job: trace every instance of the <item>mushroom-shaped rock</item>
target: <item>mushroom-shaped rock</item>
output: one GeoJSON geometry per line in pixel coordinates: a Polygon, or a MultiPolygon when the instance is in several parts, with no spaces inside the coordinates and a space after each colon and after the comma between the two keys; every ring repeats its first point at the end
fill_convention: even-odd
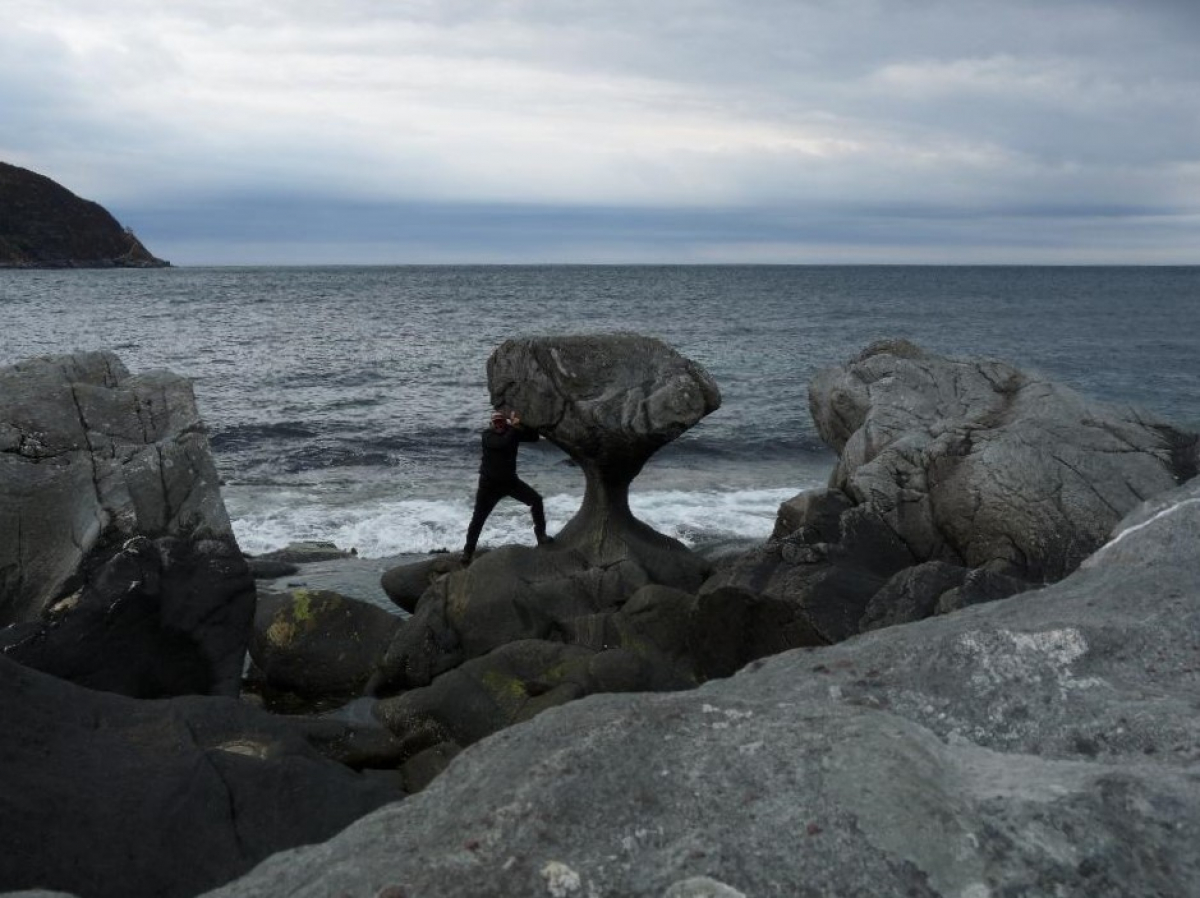
{"type": "Polygon", "coordinates": [[[665,560],[681,545],[635,519],[628,506],[628,486],[652,454],[720,406],[718,385],[700,365],[656,339],[634,334],[601,335],[544,337],[509,340],[496,349],[488,361],[488,380],[493,404],[518,409],[524,422],[567,452],[585,473],[586,485],[582,508],[557,537],[560,543],[580,549],[599,564],[633,555],[641,555],[643,564],[657,556],[665,560]]]}

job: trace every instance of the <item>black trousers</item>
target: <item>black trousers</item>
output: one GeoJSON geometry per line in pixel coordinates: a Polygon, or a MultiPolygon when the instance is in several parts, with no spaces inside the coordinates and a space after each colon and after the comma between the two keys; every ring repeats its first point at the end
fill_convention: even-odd
{"type": "Polygon", "coordinates": [[[479,536],[488,517],[498,502],[505,497],[511,497],[530,507],[535,533],[540,538],[545,536],[546,526],[542,496],[526,483],[518,478],[503,480],[497,480],[481,477],[477,489],[473,514],[468,529],[464,551],[469,554],[474,553],[479,536]]]}

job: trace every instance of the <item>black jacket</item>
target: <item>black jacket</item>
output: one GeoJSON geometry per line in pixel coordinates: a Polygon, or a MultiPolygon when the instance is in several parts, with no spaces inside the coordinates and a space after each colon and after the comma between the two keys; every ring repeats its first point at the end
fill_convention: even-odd
{"type": "Polygon", "coordinates": [[[519,443],[538,441],[539,435],[536,430],[515,426],[509,426],[502,433],[490,428],[482,432],[482,455],[479,473],[481,478],[490,480],[503,481],[513,480],[517,478],[516,468],[519,443]]]}

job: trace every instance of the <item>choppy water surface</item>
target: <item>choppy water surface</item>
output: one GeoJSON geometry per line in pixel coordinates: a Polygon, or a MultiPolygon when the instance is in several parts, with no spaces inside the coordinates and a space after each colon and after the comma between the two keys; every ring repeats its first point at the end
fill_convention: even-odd
{"type": "MultiPolygon", "coordinates": [[[[950,355],[988,355],[1034,370],[1101,400],[1134,403],[1185,426],[1200,427],[1200,268],[818,267],[443,267],[172,269],[148,271],[0,271],[1,362],[76,349],[114,348],[133,371],[162,366],[194,378],[240,541],[248,551],[264,551],[295,539],[328,539],[375,556],[458,547],[469,513],[478,448],[476,435],[488,413],[485,362],[495,345],[517,335],[630,330],[660,337],[708,368],[723,389],[723,407],[657,456],[634,484],[633,509],[651,524],[691,542],[767,535],[779,501],[825,479],[833,458],[816,436],[807,411],[807,384],[815,370],[850,358],[875,339],[901,337],[950,355]]],[[[582,478],[551,445],[524,447],[521,473],[545,494],[552,529],[572,516],[582,492],[582,478]]],[[[523,506],[505,502],[493,517],[483,541],[532,540],[523,506]]]]}

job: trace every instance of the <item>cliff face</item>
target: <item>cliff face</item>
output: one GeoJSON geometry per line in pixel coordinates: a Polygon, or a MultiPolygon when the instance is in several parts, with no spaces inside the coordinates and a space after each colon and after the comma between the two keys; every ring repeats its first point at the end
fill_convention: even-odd
{"type": "Polygon", "coordinates": [[[0,268],[77,267],[166,267],[169,263],[153,256],[131,232],[121,226],[111,214],[98,204],[78,197],[57,183],[39,174],[0,162],[0,268]]]}

